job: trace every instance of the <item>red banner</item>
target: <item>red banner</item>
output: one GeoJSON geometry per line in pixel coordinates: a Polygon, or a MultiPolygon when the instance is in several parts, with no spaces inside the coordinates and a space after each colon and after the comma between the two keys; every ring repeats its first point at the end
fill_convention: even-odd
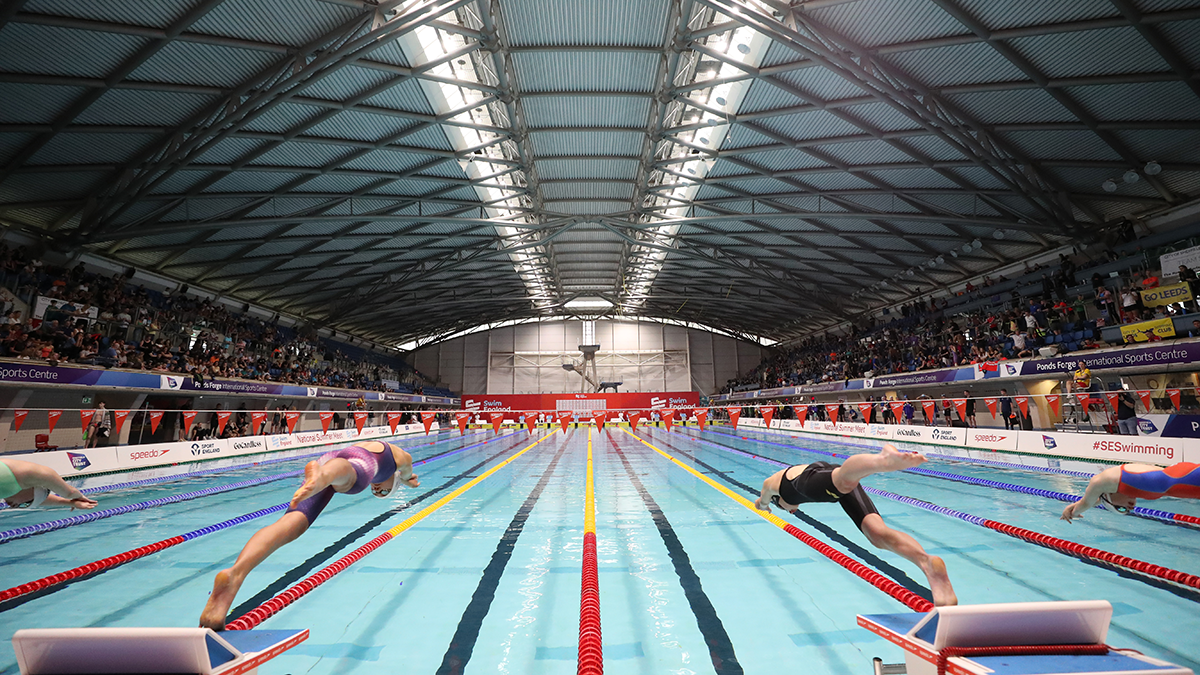
{"type": "Polygon", "coordinates": [[[602,431],[604,429],[604,425],[607,419],[607,410],[596,410],[592,412],[592,420],[595,424],[598,431],[602,431]]]}
{"type": "Polygon", "coordinates": [[[114,438],[119,442],[122,427],[125,420],[129,414],[129,411],[114,411],[115,429],[114,438]]]}
{"type": "Polygon", "coordinates": [[[772,406],[765,406],[760,409],[760,412],[767,428],[769,428],[775,412],[775,408],[772,406]]]}
{"type": "Polygon", "coordinates": [[[637,425],[640,420],[641,416],[641,411],[634,410],[628,412],[627,415],[630,425],[632,431],[636,432],[637,425]]]}
{"type": "Polygon", "coordinates": [[[932,401],[925,401],[922,403],[924,415],[931,421],[936,419],[936,402],[932,401]]]}
{"type": "Polygon", "coordinates": [[[1091,401],[1091,397],[1089,393],[1076,393],[1076,397],[1082,407],[1086,411],[1088,408],[1088,406],[1091,401]]]}
{"type": "Polygon", "coordinates": [[[218,427],[217,434],[218,438],[223,433],[231,414],[229,411],[222,411],[217,413],[218,421],[218,427]]]}
{"type": "Polygon", "coordinates": [[[286,424],[289,434],[294,433],[295,428],[300,418],[301,413],[297,411],[286,411],[285,416],[286,424]]]}
{"type": "Polygon", "coordinates": [[[826,404],[825,407],[829,420],[835,424],[838,422],[838,414],[840,406],[837,404],[826,404]]]}
{"type": "Polygon", "coordinates": [[[537,423],[538,413],[535,411],[524,412],[524,420],[529,433],[532,434],[537,423]]]}
{"type": "Polygon", "coordinates": [[[432,425],[436,418],[436,412],[428,411],[421,411],[420,414],[421,421],[424,427],[425,435],[429,434],[432,425]]]}
{"type": "Polygon", "coordinates": [[[561,425],[562,430],[565,434],[570,424],[573,420],[573,411],[559,411],[557,414],[557,419],[561,425]]]}
{"type": "Polygon", "coordinates": [[[996,417],[996,413],[997,409],[998,399],[994,397],[989,397],[984,399],[985,404],[991,414],[993,421],[996,417]]]}
{"type": "Polygon", "coordinates": [[[190,435],[190,429],[197,413],[194,411],[182,411],[182,420],[185,437],[190,435]]]}
{"type": "Polygon", "coordinates": [[[494,432],[498,434],[503,423],[505,416],[504,412],[491,412],[490,417],[494,431],[494,432]]]}
{"type": "Polygon", "coordinates": [[[368,413],[364,411],[357,411],[353,413],[357,434],[361,435],[363,429],[368,417],[368,413]]]}
{"type": "Polygon", "coordinates": [[[704,431],[707,420],[708,408],[698,408],[693,411],[696,417],[700,431],[704,431]]]}
{"type": "Polygon", "coordinates": [[[318,414],[324,435],[328,433],[330,425],[334,415],[334,413],[330,411],[323,411],[318,414]]]}
{"type": "Polygon", "coordinates": [[[670,432],[676,411],[673,409],[662,409],[660,412],[666,430],[670,432]]]}
{"type": "Polygon", "coordinates": [[[1152,401],[1151,399],[1152,395],[1150,391],[1139,391],[1139,396],[1147,412],[1151,410],[1152,406],[1152,401]]]}
{"type": "Polygon", "coordinates": [[[150,411],[149,415],[152,431],[152,435],[156,433],[159,425],[164,414],[164,411],[150,411]]]}
{"type": "Polygon", "coordinates": [[[267,417],[266,412],[251,412],[251,435],[257,435],[261,432],[261,428],[267,417]]]}
{"type": "Polygon", "coordinates": [[[14,432],[19,431],[28,414],[28,410],[15,410],[14,413],[13,425],[12,427],[14,432]]]}
{"type": "Polygon", "coordinates": [[[692,408],[700,406],[699,395],[696,391],[673,392],[571,393],[466,395],[462,396],[462,409],[474,412],[489,412],[497,410],[527,410],[550,411],[569,408],[564,402],[595,401],[594,407],[608,410],[637,409],[648,411],[663,407],[692,408]]]}
{"type": "Polygon", "coordinates": [[[80,410],[81,424],[81,428],[86,430],[92,419],[94,414],[94,410],[80,410]]]}
{"type": "Polygon", "coordinates": [[[900,421],[903,417],[904,401],[891,401],[889,404],[891,408],[895,420],[900,421]]]}
{"type": "Polygon", "coordinates": [[[1028,405],[1028,397],[1022,396],[1018,396],[1013,398],[1017,404],[1023,418],[1029,416],[1028,405]]]}
{"type": "Polygon", "coordinates": [[[1057,417],[1060,415],[1061,403],[1061,399],[1059,395],[1046,395],[1046,401],[1052,411],[1054,416],[1057,417]]]}
{"type": "MultiPolygon", "coordinates": [[[[460,435],[465,435],[465,431],[470,419],[470,413],[464,412],[457,412],[455,415],[458,427],[460,430],[460,435]]],[[[394,430],[394,424],[393,426],[393,432],[394,430]]]]}
{"type": "Polygon", "coordinates": [[[1168,389],[1167,392],[1168,396],[1176,410],[1180,409],[1181,393],[1179,389],[1168,389]]]}
{"type": "Polygon", "coordinates": [[[1106,397],[1111,408],[1115,411],[1118,409],[1119,403],[1119,393],[1115,392],[1110,393],[1106,393],[1106,397]]]}
{"type": "Polygon", "coordinates": [[[961,420],[965,421],[967,417],[966,413],[967,403],[966,399],[954,399],[954,405],[956,409],[961,420]]]}
{"type": "Polygon", "coordinates": [[[386,415],[387,422],[393,435],[396,435],[396,430],[404,414],[400,412],[387,412],[386,415]]]}
{"type": "Polygon", "coordinates": [[[730,407],[726,409],[731,421],[733,429],[736,431],[740,416],[742,412],[742,408],[740,407],[730,407]]]}
{"type": "Polygon", "coordinates": [[[62,414],[62,410],[52,410],[48,412],[48,433],[52,433],[58,421],[62,414]]]}
{"type": "Polygon", "coordinates": [[[808,413],[808,405],[795,405],[794,409],[797,419],[802,427],[804,426],[808,413]]]}
{"type": "Polygon", "coordinates": [[[866,402],[857,404],[864,423],[870,422],[870,415],[872,407],[872,403],[866,402]]]}

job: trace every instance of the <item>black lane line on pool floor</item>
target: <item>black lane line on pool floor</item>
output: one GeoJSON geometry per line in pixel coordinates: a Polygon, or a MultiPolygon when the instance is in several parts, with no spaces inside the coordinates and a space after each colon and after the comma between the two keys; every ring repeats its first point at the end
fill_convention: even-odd
{"type": "Polygon", "coordinates": [[[525,524],[568,446],[570,439],[566,439],[523,504],[518,510],[502,535],[473,595],[460,620],[439,668],[436,675],[458,675],[464,671],[472,655],[482,624],[488,613],[501,579],[525,524]]]}
{"type": "Polygon", "coordinates": [[[515,448],[521,442],[517,442],[510,446],[491,455],[437,487],[414,498],[406,503],[388,510],[373,518],[320,551],[286,573],[279,579],[232,610],[228,616],[240,616],[259,606],[299,581],[319,566],[333,558],[337,553],[393,516],[406,510],[449,488],[493,460],[515,448]]]}
{"type": "Polygon", "coordinates": [[[635,473],[629,461],[613,437],[609,435],[609,443],[621,462],[628,477],[640,496],[653,521],[668,552],[678,578],[705,642],[709,649],[711,662],[718,675],[733,675],[745,673],[738,660],[730,638],[712,603],[703,589],[700,579],[691,564],[689,556],[666,516],[635,473]]]}
{"type": "MultiPolygon", "coordinates": [[[[912,578],[905,572],[884,560],[875,554],[845,537],[833,528],[798,509],[794,514],[797,518],[821,532],[829,539],[841,545],[865,564],[874,568],[900,585],[932,603],[932,594],[930,590],[912,578]]],[[[707,469],[728,483],[756,496],[760,496],[760,492],[697,458],[693,454],[674,445],[671,442],[656,438],[655,441],[673,449],[699,465],[707,469]]],[[[713,444],[729,447],[719,443],[713,444]]]]}
{"type": "MultiPolygon", "coordinates": [[[[1088,565],[1113,572],[1118,576],[1143,583],[1168,592],[1181,598],[1194,602],[1200,602],[1200,592],[1192,588],[1173,584],[1166,580],[1152,576],[1140,574],[1133,570],[1098,559],[1073,554],[1046,547],[1039,547],[1067,556],[1088,565]]],[[[782,461],[768,456],[738,449],[737,451],[772,462],[782,461]]],[[[999,574],[1006,574],[993,566],[987,565],[999,574]]],[[[918,500],[928,504],[932,503],[924,500],[918,500]]],[[[1036,542],[1025,542],[1037,546],[1036,542]]],[[[693,460],[701,464],[700,460],[693,460]]],[[[1021,538],[1017,541],[1026,541],[1021,538]]]]}

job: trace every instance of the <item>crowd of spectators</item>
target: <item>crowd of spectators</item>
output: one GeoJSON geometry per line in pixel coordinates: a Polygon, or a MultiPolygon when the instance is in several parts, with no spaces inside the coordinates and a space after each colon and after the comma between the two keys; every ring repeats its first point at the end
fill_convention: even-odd
{"type": "MultiPolygon", "coordinates": [[[[1062,254],[1056,267],[1025,266],[1026,289],[1016,285],[1005,295],[988,290],[1007,279],[984,277],[980,287],[970,283],[957,295],[992,299],[983,309],[956,314],[948,298],[915,300],[890,311],[890,316],[872,326],[850,326],[845,334],[812,336],[770,355],[749,373],[725,383],[724,392],[792,386],[1026,358],[1035,358],[1107,346],[1097,328],[1170,316],[1195,309],[1195,288],[1185,303],[1145,308],[1137,291],[1158,287],[1162,271],[1145,270],[1119,275],[1115,291],[1110,278],[1096,273],[1091,276],[1092,292],[1076,293],[1073,299],[1067,289],[1083,284],[1076,261],[1062,254]],[[1040,271],[1041,293],[1029,294],[1028,283],[1036,283],[1040,271]]],[[[1109,248],[1099,260],[1088,261],[1089,268],[1118,258],[1109,248]]],[[[1182,265],[1178,271],[1181,281],[1195,282],[1196,273],[1182,265]]],[[[1196,322],[1193,337],[1200,337],[1200,322],[1196,322]]],[[[1161,339],[1149,332],[1148,339],[1161,339]]]]}
{"type": "Polygon", "coordinates": [[[41,319],[24,316],[7,301],[0,324],[0,357],[43,361],[50,364],[72,363],[181,374],[199,381],[230,378],[367,390],[385,390],[384,380],[403,382],[418,390],[420,375],[397,358],[351,359],[335,345],[320,339],[313,328],[294,329],[278,325],[278,320],[264,321],[249,314],[230,311],[224,304],[178,292],[162,294],[132,284],[126,275],[105,276],[89,272],[81,262],[67,269],[48,265],[22,248],[12,249],[0,243],[0,283],[33,304],[39,295],[50,300],[41,319]]]}

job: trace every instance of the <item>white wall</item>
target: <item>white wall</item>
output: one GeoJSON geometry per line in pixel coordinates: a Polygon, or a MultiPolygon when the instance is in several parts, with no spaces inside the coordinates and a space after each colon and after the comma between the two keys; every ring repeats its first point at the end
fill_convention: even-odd
{"type": "MultiPolygon", "coordinates": [[[[581,377],[561,368],[562,363],[583,361],[577,348],[583,338],[581,321],[556,321],[514,325],[460,337],[417,350],[410,359],[421,373],[462,394],[508,394],[580,391],[581,377]]],[[[727,380],[758,364],[765,352],[759,345],[696,329],[647,321],[596,321],[596,341],[602,346],[597,358],[598,381],[621,381],[621,391],[674,391],[697,390],[704,394],[715,393],[727,380]]]]}

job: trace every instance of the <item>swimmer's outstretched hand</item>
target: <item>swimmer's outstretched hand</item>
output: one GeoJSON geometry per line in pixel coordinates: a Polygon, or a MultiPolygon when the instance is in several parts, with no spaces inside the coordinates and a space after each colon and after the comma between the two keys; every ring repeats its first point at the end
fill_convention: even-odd
{"type": "Polygon", "coordinates": [[[762,501],[761,497],[755,500],[754,506],[757,510],[769,513],[770,511],[770,505],[762,501]]]}
{"type": "Polygon", "coordinates": [[[97,501],[81,495],[82,496],[70,500],[72,510],[76,509],[87,510],[94,508],[98,503],[97,501]]]}
{"type": "Polygon", "coordinates": [[[1068,505],[1064,510],[1060,519],[1071,523],[1073,519],[1081,519],[1084,517],[1082,513],[1077,513],[1075,508],[1082,503],[1080,502],[1075,502],[1068,505]]]}
{"type": "Polygon", "coordinates": [[[419,487],[420,483],[416,474],[413,474],[403,482],[410,487],[414,488],[419,487]]]}

